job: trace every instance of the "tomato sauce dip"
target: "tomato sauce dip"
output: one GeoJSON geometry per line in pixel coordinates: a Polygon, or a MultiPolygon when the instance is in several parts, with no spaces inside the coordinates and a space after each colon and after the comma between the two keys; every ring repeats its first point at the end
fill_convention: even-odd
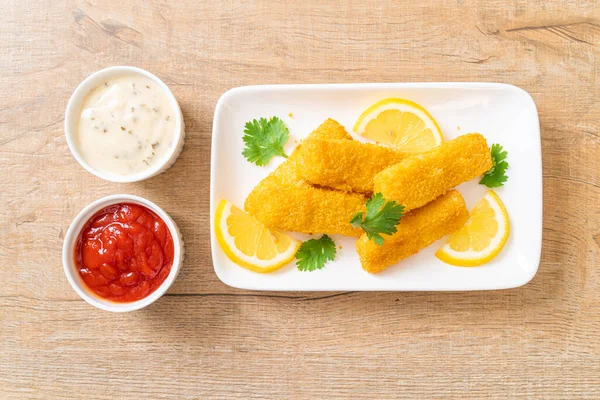
{"type": "Polygon", "coordinates": [[[133,302],[144,298],[156,290],[165,280],[170,273],[174,257],[174,245],[172,236],[165,222],[151,210],[138,204],[121,203],[106,207],[98,212],[88,220],[79,234],[74,250],[75,264],[81,278],[89,290],[102,298],[116,302],[133,302]]]}

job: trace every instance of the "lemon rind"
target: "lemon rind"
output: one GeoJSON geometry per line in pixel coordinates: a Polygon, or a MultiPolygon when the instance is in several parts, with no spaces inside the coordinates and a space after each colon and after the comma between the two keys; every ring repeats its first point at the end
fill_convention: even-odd
{"type": "Polygon", "coordinates": [[[484,197],[488,202],[497,215],[501,215],[503,220],[500,221],[498,234],[492,240],[492,241],[485,251],[478,252],[471,250],[464,252],[459,252],[452,249],[447,243],[435,253],[437,258],[446,263],[457,266],[470,267],[474,267],[482,265],[490,261],[498,255],[504,247],[508,238],[510,231],[510,226],[507,212],[502,202],[496,194],[492,191],[488,191],[484,197]]]}
{"type": "Polygon", "coordinates": [[[217,208],[215,215],[215,235],[222,250],[229,259],[238,265],[249,270],[260,273],[267,273],[272,272],[281,268],[290,262],[294,257],[301,243],[297,240],[292,238],[289,248],[284,253],[279,253],[274,259],[270,260],[265,264],[265,260],[261,260],[254,256],[248,256],[239,251],[228,239],[230,236],[223,233],[227,231],[226,221],[227,217],[223,218],[223,215],[229,215],[232,204],[225,200],[221,200],[217,208]]]}
{"type": "Polygon", "coordinates": [[[389,98],[380,101],[372,105],[360,115],[353,127],[354,132],[362,136],[367,125],[370,121],[378,116],[382,112],[388,110],[397,109],[404,112],[409,111],[414,113],[426,123],[428,127],[432,128],[436,141],[436,146],[443,143],[443,134],[437,122],[425,108],[410,100],[395,98],[389,98]]]}

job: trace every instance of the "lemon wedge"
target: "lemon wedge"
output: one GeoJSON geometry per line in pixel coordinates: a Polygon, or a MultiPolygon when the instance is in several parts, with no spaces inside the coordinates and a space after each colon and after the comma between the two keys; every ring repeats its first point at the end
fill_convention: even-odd
{"type": "Polygon", "coordinates": [[[269,229],[252,217],[226,200],[221,200],[216,211],[214,224],[216,237],[221,247],[230,260],[244,268],[261,273],[266,273],[274,271],[289,263],[294,257],[300,245],[300,242],[280,232],[269,229]]]}
{"type": "Polygon", "coordinates": [[[398,98],[389,98],[377,102],[362,113],[354,125],[353,129],[357,134],[381,144],[390,145],[409,153],[418,153],[426,151],[443,143],[443,136],[437,123],[434,119],[423,107],[412,101],[398,98]]]}
{"type": "Polygon", "coordinates": [[[509,235],[509,221],[507,212],[501,200],[493,191],[488,191],[484,197],[480,200],[471,212],[469,219],[462,228],[450,235],[448,242],[436,253],[436,257],[449,264],[466,267],[473,267],[485,264],[497,256],[504,246],[509,235]]]}

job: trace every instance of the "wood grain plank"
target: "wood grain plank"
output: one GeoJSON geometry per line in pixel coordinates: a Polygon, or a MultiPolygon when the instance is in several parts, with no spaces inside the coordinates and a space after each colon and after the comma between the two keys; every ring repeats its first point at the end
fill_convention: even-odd
{"type": "MultiPolygon", "coordinates": [[[[593,398],[600,394],[596,380],[599,369],[594,361],[599,349],[598,339],[574,333],[569,310],[551,314],[532,297],[524,300],[510,291],[470,295],[450,294],[443,300],[434,294],[379,294],[359,293],[317,301],[249,296],[242,304],[237,297],[168,297],[142,312],[99,319],[105,312],[91,311],[84,302],[50,302],[20,298],[2,299],[2,308],[18,315],[19,321],[8,327],[11,340],[5,355],[9,364],[3,364],[2,378],[22,389],[28,387],[32,395],[58,397],[66,389],[80,394],[96,393],[100,399],[142,395],[151,381],[154,395],[159,398],[219,397],[218,388],[226,384],[228,397],[294,397],[387,398],[425,396],[459,395],[468,391],[472,397],[493,393],[558,398],[568,395],[593,398]],[[107,388],[90,373],[110,379],[113,387],[107,388]],[[561,386],[554,385],[548,374],[561,374],[561,386]],[[22,365],[19,369],[10,369],[10,363],[22,365]],[[120,386],[129,383],[125,393],[120,386]],[[31,335],[18,335],[25,330],[31,335]],[[363,315],[370,315],[368,324],[363,315]],[[65,329],[65,323],[75,329],[65,329]]],[[[540,290],[540,299],[547,294],[540,290]]]]}
{"type": "Polygon", "coordinates": [[[600,3],[563,0],[541,2],[486,0],[398,2],[259,1],[90,1],[10,0],[0,3],[0,217],[0,327],[0,398],[38,399],[195,398],[600,398],[600,294],[600,85],[600,3]],[[542,135],[544,199],[543,253],[539,273],[527,286],[510,291],[473,293],[270,293],[240,291],[223,285],[212,271],[209,236],[209,166],[213,109],[220,95],[229,88],[251,84],[366,82],[479,81],[512,83],[529,91],[538,106],[542,135]],[[186,263],[168,295],[144,311],[115,316],[91,308],[72,291],[62,273],[60,251],[66,228],[80,209],[98,197],[121,192],[149,197],[175,218],[186,240],[186,263]],[[187,134],[186,148],[172,169],[144,183],[116,184],[100,181],[80,168],[69,152],[62,130],[64,110],[71,92],[85,76],[104,66],[132,64],[153,71],[170,86],[183,108],[187,134]]]}

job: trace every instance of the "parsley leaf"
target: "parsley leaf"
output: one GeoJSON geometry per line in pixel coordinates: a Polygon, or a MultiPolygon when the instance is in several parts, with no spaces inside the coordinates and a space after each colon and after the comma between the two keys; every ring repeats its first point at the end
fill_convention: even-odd
{"type": "Polygon", "coordinates": [[[493,144],[490,150],[493,164],[492,168],[485,173],[479,183],[488,187],[489,188],[496,188],[504,185],[508,178],[506,171],[509,165],[506,160],[507,153],[500,144],[493,144]]]}
{"type": "Polygon", "coordinates": [[[248,122],[245,125],[243,140],[246,145],[242,153],[249,161],[259,166],[265,166],[272,158],[277,155],[287,158],[287,155],[283,152],[283,147],[289,138],[289,130],[281,119],[274,117],[270,119],[262,118],[248,122]]]}
{"type": "Polygon", "coordinates": [[[296,264],[299,271],[312,271],[324,268],[326,262],[334,259],[337,252],[335,242],[326,234],[319,239],[311,239],[302,243],[296,254],[297,261],[296,264]]]}
{"type": "Polygon", "coordinates": [[[384,240],[381,234],[391,235],[397,231],[396,226],[400,221],[404,214],[404,206],[399,204],[394,201],[386,201],[381,193],[375,193],[366,203],[366,216],[363,212],[359,212],[354,215],[350,222],[354,228],[361,227],[366,233],[369,239],[373,239],[376,244],[383,245],[384,240]]]}

